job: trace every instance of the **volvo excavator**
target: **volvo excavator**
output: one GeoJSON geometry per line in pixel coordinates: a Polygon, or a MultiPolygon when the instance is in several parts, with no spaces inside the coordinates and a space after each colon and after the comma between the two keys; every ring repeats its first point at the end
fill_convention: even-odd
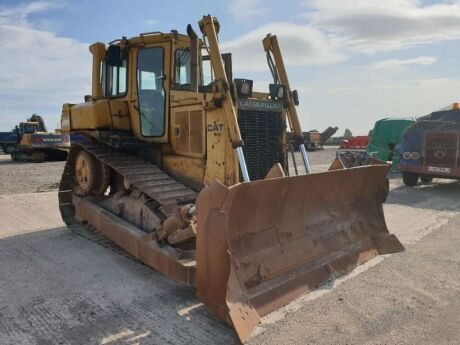
{"type": "Polygon", "coordinates": [[[183,284],[196,287],[197,295],[210,310],[233,326],[241,342],[248,340],[261,317],[335,277],[376,256],[405,250],[398,239],[387,230],[382,207],[388,192],[388,165],[381,164],[345,169],[337,162],[325,173],[312,173],[296,109],[298,93],[291,89],[276,36],[269,34],[261,42],[274,80],[262,92],[253,90],[253,80],[233,79],[231,55],[221,54],[218,42],[219,21],[208,14],[199,21],[200,37],[189,24],[186,34],[152,32],[128,39],[124,37],[109,44],[93,43],[89,49],[93,57],[92,94],[81,104],[64,104],[61,124],[63,133],[82,133],[88,140],[72,144],[59,188],[59,205],[63,219],[71,229],[84,227],[110,239],[115,245],[147,265],[183,284]],[[286,139],[287,125],[294,132],[307,174],[289,176],[286,139]]]}
{"type": "Polygon", "coordinates": [[[57,132],[48,132],[43,119],[40,115],[33,114],[30,118],[16,126],[11,132],[0,133],[0,146],[6,154],[10,154],[13,161],[30,161],[34,162],[55,161],[65,161],[67,157],[67,152],[70,147],[70,137],[57,132]]]}

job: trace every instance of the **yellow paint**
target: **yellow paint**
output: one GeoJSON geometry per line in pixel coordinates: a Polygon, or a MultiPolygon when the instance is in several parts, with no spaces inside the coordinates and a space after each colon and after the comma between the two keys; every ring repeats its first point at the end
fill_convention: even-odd
{"type": "MultiPolygon", "coordinates": [[[[216,81],[210,93],[174,89],[175,50],[190,46],[191,39],[187,36],[175,33],[148,33],[113,43],[121,47],[127,60],[127,78],[126,93],[115,98],[106,97],[103,93],[106,87],[101,84],[101,68],[105,63],[105,56],[108,49],[103,43],[96,43],[90,46],[93,59],[92,98],[81,104],[64,104],[61,119],[63,133],[81,132],[100,140],[116,135],[120,131],[130,131],[136,139],[150,143],[157,151],[165,169],[172,175],[182,177],[195,185],[205,185],[216,179],[228,186],[239,183],[239,163],[234,149],[242,143],[236,112],[220,52],[217,39],[218,23],[211,16],[205,16],[200,22],[200,28],[208,40],[210,59],[216,81]],[[166,102],[165,113],[165,131],[162,137],[144,137],[141,132],[137,83],[137,58],[140,50],[149,47],[162,47],[164,51],[164,75],[162,80],[166,102]]],[[[280,60],[280,54],[275,41],[271,40],[267,49],[274,50],[276,60],[280,60]]],[[[254,92],[253,97],[259,99],[268,99],[268,93],[254,92]]],[[[198,64],[202,63],[201,49],[199,49],[198,64]]],[[[289,111],[290,119],[295,116],[294,112],[289,111]]],[[[201,39],[198,44],[203,47],[201,39]]],[[[288,81],[283,74],[282,79],[288,81]]],[[[201,77],[204,72],[200,69],[201,77]]]]}
{"type": "Polygon", "coordinates": [[[203,159],[182,156],[176,155],[163,155],[162,160],[162,168],[167,171],[177,179],[189,186],[197,190],[201,189],[203,185],[203,179],[205,168],[205,164],[203,159]]]}
{"type": "Polygon", "coordinates": [[[106,99],[100,99],[102,100],[93,101],[81,104],[74,105],[70,109],[69,115],[70,121],[70,126],[71,130],[92,129],[112,129],[112,117],[110,112],[109,101],[106,99]]]}

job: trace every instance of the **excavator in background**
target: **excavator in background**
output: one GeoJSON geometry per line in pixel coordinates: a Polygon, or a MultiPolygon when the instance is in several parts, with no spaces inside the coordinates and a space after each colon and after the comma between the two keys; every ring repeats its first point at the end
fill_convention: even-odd
{"type": "Polygon", "coordinates": [[[327,129],[320,133],[319,131],[315,130],[308,131],[303,133],[305,140],[305,144],[308,151],[313,151],[324,150],[324,144],[338,131],[338,127],[333,127],[329,126],[327,129]]]}
{"type": "Polygon", "coordinates": [[[52,133],[47,131],[43,118],[39,115],[33,114],[30,118],[16,126],[12,131],[2,136],[0,132],[0,145],[2,149],[6,154],[10,154],[13,161],[23,161],[42,162],[47,160],[54,161],[61,161],[66,160],[68,151],[70,148],[70,138],[68,134],[56,133],[52,133]]]}
{"type": "MultiPolygon", "coordinates": [[[[338,127],[333,127],[329,126],[328,128],[321,133],[316,130],[312,130],[307,132],[303,132],[304,142],[307,151],[316,151],[324,149],[323,145],[338,131],[338,127]]],[[[295,136],[293,132],[287,132],[287,136],[288,150],[292,151],[299,151],[299,146],[295,136]]]]}
{"type": "Polygon", "coordinates": [[[337,132],[339,128],[337,127],[332,127],[330,126],[320,134],[321,144],[323,145],[337,132]]]}
{"type": "Polygon", "coordinates": [[[291,90],[276,35],[267,34],[262,43],[273,79],[264,92],[253,91],[253,80],[232,78],[231,54],[221,54],[218,42],[219,24],[217,19],[209,15],[199,20],[201,39],[189,24],[186,34],[152,32],[128,39],[124,37],[109,44],[93,43],[89,49],[93,56],[92,95],[85,97],[85,104],[63,104],[61,127],[64,133],[82,133],[88,140],[72,144],[59,188],[59,206],[63,219],[71,229],[91,229],[107,237],[119,247],[152,268],[186,285],[196,287],[198,296],[211,311],[234,327],[241,342],[247,340],[261,317],[310,290],[375,256],[405,250],[400,242],[386,227],[382,205],[388,193],[387,165],[382,164],[342,170],[336,163],[333,171],[312,174],[296,110],[297,92],[291,90]],[[307,175],[288,176],[286,134],[287,123],[294,132],[307,175]]]}

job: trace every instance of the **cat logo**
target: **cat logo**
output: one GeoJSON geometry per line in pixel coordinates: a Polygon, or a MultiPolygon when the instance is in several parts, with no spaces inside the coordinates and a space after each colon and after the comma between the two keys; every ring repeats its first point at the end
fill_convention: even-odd
{"type": "Polygon", "coordinates": [[[219,124],[213,123],[215,124],[209,124],[207,128],[208,132],[219,132],[223,131],[224,126],[223,124],[219,124]]]}

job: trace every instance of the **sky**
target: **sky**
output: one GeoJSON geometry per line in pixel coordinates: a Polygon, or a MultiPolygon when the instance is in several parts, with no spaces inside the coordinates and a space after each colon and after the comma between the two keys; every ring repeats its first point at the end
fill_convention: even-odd
{"type": "Polygon", "coordinates": [[[177,30],[184,33],[189,22],[199,31],[197,23],[203,15],[211,14],[218,17],[221,25],[220,40],[222,52],[232,52],[234,77],[253,78],[256,91],[266,91],[271,80],[261,42],[267,33],[277,34],[292,87],[298,90],[300,98],[299,115],[303,130],[323,130],[330,125],[339,127],[340,135],[347,127],[355,134],[366,134],[377,120],[386,117],[416,117],[428,114],[460,99],[457,94],[460,89],[460,0],[435,1],[409,0],[232,0],[159,1],[151,0],[113,1],[103,0],[54,0],[20,1],[0,0],[0,131],[6,131],[35,112],[44,116],[49,128],[58,127],[63,103],[80,103],[91,88],[91,57],[87,45],[98,41],[107,43],[122,36],[132,37],[144,32],[177,30]]]}

